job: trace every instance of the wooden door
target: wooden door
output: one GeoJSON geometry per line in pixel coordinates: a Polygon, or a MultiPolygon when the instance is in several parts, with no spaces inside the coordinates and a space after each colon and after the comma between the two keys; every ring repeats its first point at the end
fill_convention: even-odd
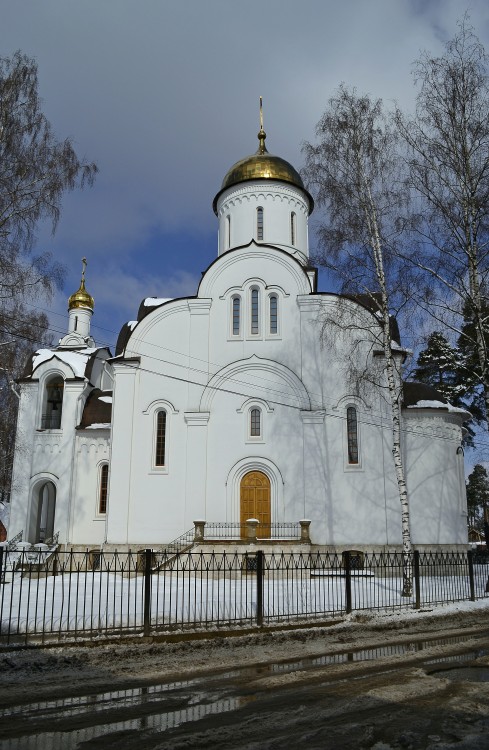
{"type": "Polygon", "coordinates": [[[253,471],[246,474],[241,481],[240,492],[240,520],[242,528],[242,535],[245,536],[244,525],[247,519],[255,518],[260,521],[260,525],[257,530],[257,537],[262,538],[268,538],[270,535],[271,513],[271,495],[270,482],[268,478],[264,473],[257,471],[253,471]]]}

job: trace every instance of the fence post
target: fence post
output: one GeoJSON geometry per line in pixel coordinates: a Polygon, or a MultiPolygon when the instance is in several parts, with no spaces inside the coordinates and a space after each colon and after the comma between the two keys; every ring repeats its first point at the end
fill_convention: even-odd
{"type": "Polygon", "coordinates": [[[200,543],[204,541],[205,530],[206,520],[194,520],[194,543],[200,543]]]}
{"type": "Polygon", "coordinates": [[[264,553],[261,549],[256,552],[256,569],[257,591],[257,602],[256,621],[258,626],[263,626],[263,594],[264,572],[264,553]]]}
{"type": "Polygon", "coordinates": [[[301,529],[300,542],[302,544],[311,544],[310,534],[310,530],[311,520],[304,519],[299,521],[301,529]]]}
{"type": "Polygon", "coordinates": [[[350,551],[343,551],[343,558],[345,573],[345,605],[346,613],[349,614],[352,612],[352,599],[351,576],[351,564],[350,551]]]}
{"type": "Polygon", "coordinates": [[[150,632],[151,612],[151,575],[152,549],[146,548],[144,552],[144,627],[144,636],[149,636],[150,632]]]}
{"type": "Polygon", "coordinates": [[[468,563],[469,580],[470,590],[470,600],[474,602],[476,598],[475,595],[474,569],[473,562],[473,551],[469,550],[467,553],[468,563]]]}
{"type": "Polygon", "coordinates": [[[415,608],[420,610],[421,604],[420,579],[420,554],[419,550],[415,550],[413,554],[413,568],[415,588],[415,608]]]}
{"type": "Polygon", "coordinates": [[[2,546],[0,546],[0,584],[3,580],[3,565],[4,551],[4,547],[2,546]]]}
{"type": "Polygon", "coordinates": [[[248,544],[256,544],[257,540],[257,528],[259,524],[259,519],[247,519],[245,523],[246,523],[246,532],[247,540],[248,544]]]}

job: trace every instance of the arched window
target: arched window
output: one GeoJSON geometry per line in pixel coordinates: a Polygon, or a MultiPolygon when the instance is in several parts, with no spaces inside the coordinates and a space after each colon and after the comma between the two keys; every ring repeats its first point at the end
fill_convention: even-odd
{"type": "Polygon", "coordinates": [[[264,234],[264,221],[263,208],[258,206],[257,211],[257,240],[262,242],[264,234]]]}
{"type": "Polygon", "coordinates": [[[258,408],[252,408],[250,411],[250,437],[261,437],[261,410],[258,408]]]}
{"type": "Polygon", "coordinates": [[[106,514],[107,508],[108,477],[109,465],[104,463],[101,467],[100,474],[99,494],[98,513],[102,515],[106,514]]]}
{"type": "Polygon", "coordinates": [[[259,335],[259,290],[254,287],[251,291],[251,335],[259,335]]]}
{"type": "Polygon", "coordinates": [[[276,294],[269,296],[269,330],[270,334],[278,334],[278,298],[276,294]]]}
{"type": "Polygon", "coordinates": [[[241,319],[240,321],[241,313],[241,299],[238,295],[232,298],[232,336],[240,336],[240,329],[241,319]]]}
{"type": "Polygon", "coordinates": [[[231,245],[231,217],[228,215],[226,218],[226,249],[230,249],[231,245]]]}
{"type": "Polygon", "coordinates": [[[63,400],[64,382],[61,376],[56,376],[46,383],[46,389],[44,407],[41,419],[41,429],[61,429],[61,424],[63,400]]]}
{"type": "Polygon", "coordinates": [[[357,409],[351,406],[347,408],[347,435],[348,457],[348,464],[358,464],[359,460],[358,441],[357,409]]]}
{"type": "Polygon", "coordinates": [[[166,452],[166,429],[167,413],[163,410],[157,411],[156,422],[155,455],[155,467],[161,467],[165,466],[166,452]]]}
{"type": "Polygon", "coordinates": [[[296,243],[296,214],[292,211],[290,218],[290,229],[291,245],[295,245],[296,243]]]}

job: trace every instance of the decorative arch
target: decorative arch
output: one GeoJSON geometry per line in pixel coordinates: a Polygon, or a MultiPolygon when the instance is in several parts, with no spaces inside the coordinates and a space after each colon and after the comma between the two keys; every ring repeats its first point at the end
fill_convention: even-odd
{"type": "Polygon", "coordinates": [[[272,522],[284,521],[284,500],[283,493],[284,479],[278,467],[271,461],[263,457],[252,456],[242,459],[231,467],[226,480],[226,506],[230,511],[231,515],[230,522],[240,523],[240,497],[241,483],[244,477],[251,472],[256,471],[263,473],[270,480],[270,494],[271,516],[272,522]]]}
{"type": "Polygon", "coordinates": [[[253,355],[249,359],[237,361],[223,368],[212,377],[203,392],[200,404],[199,411],[209,412],[215,395],[219,390],[227,387],[231,390],[237,391],[245,397],[256,398],[271,402],[278,401],[284,404],[293,406],[303,410],[310,410],[311,406],[309,395],[303,383],[294,372],[282,364],[253,355]],[[256,378],[248,387],[250,393],[246,393],[247,385],[243,380],[243,376],[248,372],[256,378]],[[279,383],[270,383],[270,375],[278,379],[279,383]]]}
{"type": "Polygon", "coordinates": [[[46,472],[36,475],[31,481],[31,485],[29,495],[29,506],[27,524],[27,538],[29,542],[34,543],[43,542],[53,537],[55,532],[55,523],[58,477],[50,473],[46,472]]]}
{"type": "Polygon", "coordinates": [[[169,412],[177,415],[178,411],[172,403],[164,399],[155,399],[149,403],[147,407],[141,412],[145,415],[149,415],[156,409],[164,409],[169,412]]]}

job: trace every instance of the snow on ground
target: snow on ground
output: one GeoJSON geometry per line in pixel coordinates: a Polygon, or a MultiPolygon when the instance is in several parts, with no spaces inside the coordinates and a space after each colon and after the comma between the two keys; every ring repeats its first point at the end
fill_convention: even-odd
{"type": "MultiPolygon", "coordinates": [[[[38,578],[22,577],[19,571],[12,573],[7,570],[4,583],[0,590],[1,633],[68,632],[90,630],[108,631],[121,628],[140,629],[144,622],[144,579],[142,575],[123,576],[114,572],[78,572],[38,578]]],[[[162,628],[211,626],[226,623],[254,624],[257,612],[257,584],[255,575],[237,575],[219,578],[203,575],[192,575],[187,571],[166,569],[151,577],[151,626],[162,628]]],[[[335,576],[274,576],[263,580],[263,613],[265,622],[304,618],[308,616],[338,616],[343,614],[346,606],[344,578],[335,576]]],[[[412,609],[414,598],[401,597],[402,579],[395,577],[356,577],[352,576],[352,605],[354,611],[391,608],[399,610],[412,609]]],[[[421,578],[421,600],[422,604],[469,598],[469,586],[465,576],[440,577],[426,577],[421,578]]],[[[484,597],[484,585],[489,569],[485,566],[474,566],[476,570],[477,595],[484,597]]],[[[470,604],[461,600],[457,607],[470,604]]]]}

